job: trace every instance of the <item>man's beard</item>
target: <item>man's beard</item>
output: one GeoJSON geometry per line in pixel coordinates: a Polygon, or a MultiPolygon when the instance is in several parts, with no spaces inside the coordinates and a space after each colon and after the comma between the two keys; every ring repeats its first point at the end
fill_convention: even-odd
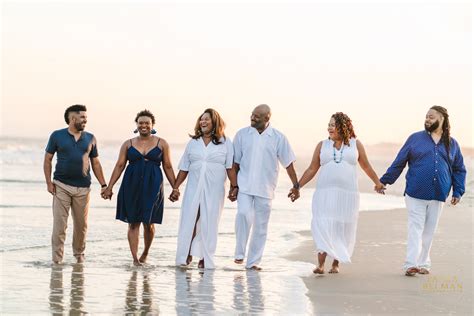
{"type": "Polygon", "coordinates": [[[74,125],[77,131],[83,131],[85,127],[84,128],[82,123],[77,123],[74,125]]]}
{"type": "Polygon", "coordinates": [[[429,126],[425,123],[425,130],[430,133],[434,132],[438,127],[439,127],[440,123],[441,122],[437,121],[435,122],[429,126]]]}

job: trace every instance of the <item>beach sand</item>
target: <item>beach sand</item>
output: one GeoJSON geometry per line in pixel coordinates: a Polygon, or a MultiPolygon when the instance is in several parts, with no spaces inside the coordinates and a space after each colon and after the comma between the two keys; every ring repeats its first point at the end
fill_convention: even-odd
{"type": "MultiPolygon", "coordinates": [[[[314,313],[318,315],[367,314],[396,315],[400,314],[421,315],[446,314],[473,315],[472,294],[472,277],[473,269],[472,232],[473,224],[472,207],[461,205],[454,207],[446,204],[437,229],[431,251],[432,269],[430,275],[404,276],[402,269],[406,248],[407,217],[406,210],[396,210],[360,213],[357,241],[351,264],[342,264],[339,274],[328,274],[332,259],[328,257],[326,261],[326,273],[322,275],[313,275],[303,278],[308,290],[307,294],[314,307],[314,313]]],[[[309,230],[300,233],[308,239],[290,254],[287,259],[315,263],[314,245],[309,230]]]]}

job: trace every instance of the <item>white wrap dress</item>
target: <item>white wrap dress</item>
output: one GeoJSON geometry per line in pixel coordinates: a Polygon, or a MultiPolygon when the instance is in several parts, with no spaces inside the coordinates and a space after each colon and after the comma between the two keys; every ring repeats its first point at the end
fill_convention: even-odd
{"type": "Polygon", "coordinates": [[[225,185],[228,169],[232,168],[233,160],[233,145],[229,139],[220,138],[222,143],[217,145],[211,142],[206,146],[203,140],[199,138],[190,140],[180,161],[179,169],[188,172],[186,186],[181,209],[177,244],[176,265],[185,265],[189,250],[192,256],[204,259],[205,269],[214,269],[214,256],[217,244],[218,226],[225,199],[225,185]],[[192,239],[195,223],[196,225],[196,237],[192,239]],[[199,209],[200,217],[196,224],[199,209]]]}
{"type": "Polygon", "coordinates": [[[357,178],[358,150],[356,144],[356,139],[352,138],[349,142],[350,146],[344,145],[338,150],[334,148],[334,142],[329,139],[323,141],[320,154],[320,168],[312,203],[312,235],[318,252],[325,252],[334,259],[344,263],[350,263],[355,243],[358,217],[359,203],[359,196],[357,178]]]}

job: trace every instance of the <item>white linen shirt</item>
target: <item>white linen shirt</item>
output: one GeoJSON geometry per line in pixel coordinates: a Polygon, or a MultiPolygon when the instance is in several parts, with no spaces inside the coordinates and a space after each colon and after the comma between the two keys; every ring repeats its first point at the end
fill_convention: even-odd
{"type": "Polygon", "coordinates": [[[238,131],[234,139],[234,162],[240,165],[240,169],[238,173],[238,178],[239,192],[246,194],[270,199],[274,199],[274,191],[276,187],[279,170],[279,162],[286,168],[295,160],[295,156],[287,139],[283,134],[269,125],[261,134],[254,128],[249,126],[238,131]]]}

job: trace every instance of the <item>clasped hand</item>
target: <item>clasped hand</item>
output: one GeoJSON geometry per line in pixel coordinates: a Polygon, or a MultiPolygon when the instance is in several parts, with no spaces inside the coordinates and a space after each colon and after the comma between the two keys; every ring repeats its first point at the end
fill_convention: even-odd
{"type": "Polygon", "coordinates": [[[292,202],[296,201],[300,196],[300,194],[299,189],[293,188],[291,188],[289,192],[288,196],[292,202]]]}
{"type": "Polygon", "coordinates": [[[113,196],[113,192],[111,187],[107,186],[107,187],[101,189],[101,193],[100,194],[103,199],[107,199],[111,200],[112,196],[113,196]]]}
{"type": "Polygon", "coordinates": [[[374,186],[374,190],[378,193],[381,194],[385,194],[385,192],[386,188],[384,184],[380,182],[379,182],[374,186]]]}

